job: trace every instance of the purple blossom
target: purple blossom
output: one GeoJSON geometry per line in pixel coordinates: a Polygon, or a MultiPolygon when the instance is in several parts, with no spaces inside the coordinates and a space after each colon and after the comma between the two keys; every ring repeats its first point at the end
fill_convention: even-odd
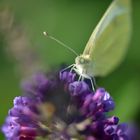
{"type": "Polygon", "coordinates": [[[46,139],[53,140],[69,140],[73,138],[80,140],[129,140],[129,126],[125,124],[119,124],[119,118],[115,116],[109,117],[107,116],[107,112],[111,111],[115,108],[115,103],[109,93],[102,88],[98,88],[95,92],[91,91],[89,85],[83,81],[76,81],[75,74],[70,72],[60,72],[60,78],[47,78],[45,74],[38,74],[32,77],[31,81],[27,81],[22,85],[25,96],[16,97],[14,100],[14,106],[9,111],[8,116],[2,128],[2,132],[4,133],[7,140],[35,140],[36,137],[42,137],[46,139]]]}
{"type": "Polygon", "coordinates": [[[69,72],[64,71],[63,74],[61,71],[59,76],[61,80],[62,81],[67,83],[71,83],[75,81],[76,74],[69,72]]]}
{"type": "Polygon", "coordinates": [[[109,93],[108,93],[102,88],[98,88],[100,89],[97,89],[95,93],[91,93],[86,96],[81,109],[83,113],[87,116],[97,116],[95,115],[100,113],[98,112],[105,113],[103,112],[108,112],[114,109],[114,102],[110,96],[109,93]]]}
{"type": "Polygon", "coordinates": [[[37,74],[32,76],[31,81],[24,81],[22,84],[22,88],[24,93],[28,95],[26,96],[36,96],[38,98],[43,99],[46,93],[46,91],[50,89],[53,85],[52,81],[48,80],[44,74],[40,73],[37,74]]]}
{"type": "Polygon", "coordinates": [[[16,118],[8,116],[6,119],[5,124],[2,128],[2,130],[7,138],[7,139],[11,139],[11,140],[15,138],[16,139],[19,135],[20,131],[19,131],[21,127],[20,126],[18,123],[17,124],[15,120],[16,118]]]}

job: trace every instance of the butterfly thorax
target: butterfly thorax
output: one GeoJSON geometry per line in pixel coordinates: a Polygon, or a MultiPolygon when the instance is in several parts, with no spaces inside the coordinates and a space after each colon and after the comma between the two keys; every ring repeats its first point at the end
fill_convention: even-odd
{"type": "Polygon", "coordinates": [[[75,64],[76,68],[75,71],[80,75],[86,78],[90,77],[88,76],[92,77],[93,76],[92,65],[90,57],[83,55],[79,55],[81,56],[77,56],[75,60],[75,64]]]}

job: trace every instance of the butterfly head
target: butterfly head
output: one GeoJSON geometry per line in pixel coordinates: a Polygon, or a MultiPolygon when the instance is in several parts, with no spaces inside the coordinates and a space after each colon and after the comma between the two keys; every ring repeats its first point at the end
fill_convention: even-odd
{"type": "Polygon", "coordinates": [[[92,76],[92,71],[91,73],[92,69],[92,62],[89,56],[83,55],[79,55],[81,56],[77,56],[75,60],[76,68],[78,74],[79,72],[79,75],[83,75],[84,77],[91,76],[92,76]]]}
{"type": "Polygon", "coordinates": [[[77,56],[75,60],[76,65],[88,65],[92,62],[91,61],[89,57],[84,55],[79,55],[81,56],[77,56]]]}

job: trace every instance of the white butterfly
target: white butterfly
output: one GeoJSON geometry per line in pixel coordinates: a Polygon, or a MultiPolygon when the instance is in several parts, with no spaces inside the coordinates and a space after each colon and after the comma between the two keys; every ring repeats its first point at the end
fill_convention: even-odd
{"type": "MultiPolygon", "coordinates": [[[[94,85],[92,79],[92,77],[97,76],[105,76],[114,70],[120,63],[123,59],[124,55],[126,52],[130,38],[131,30],[131,4],[130,0],[114,0],[105,13],[100,21],[91,35],[83,52],[81,55],[76,57],[75,62],[75,63],[68,67],[69,69],[71,66],[71,70],[74,70],[79,76],[79,80],[87,79],[91,80],[92,87],[94,91],[94,85]]],[[[72,49],[67,47],[66,45],[52,37],[55,40],[75,53],[72,49]]]]}

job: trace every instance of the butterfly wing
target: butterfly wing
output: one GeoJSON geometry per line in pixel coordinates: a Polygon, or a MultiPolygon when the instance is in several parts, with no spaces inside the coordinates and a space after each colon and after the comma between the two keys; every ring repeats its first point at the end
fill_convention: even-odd
{"type": "Polygon", "coordinates": [[[108,74],[114,70],[120,63],[123,59],[127,49],[128,44],[130,39],[131,29],[131,11],[130,0],[114,0],[104,15],[95,29],[92,34],[87,44],[83,53],[83,55],[89,56],[89,57],[93,63],[93,76],[104,76],[108,74]]]}

